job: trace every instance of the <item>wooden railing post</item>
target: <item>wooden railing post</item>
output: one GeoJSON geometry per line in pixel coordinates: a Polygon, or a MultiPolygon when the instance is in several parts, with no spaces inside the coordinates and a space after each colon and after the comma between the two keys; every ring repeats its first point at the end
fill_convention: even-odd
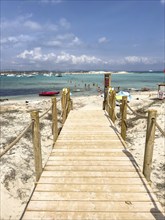
{"type": "Polygon", "coordinates": [[[63,89],[62,92],[61,99],[62,113],[62,123],[64,124],[65,121],[67,117],[67,112],[66,108],[67,102],[66,93],[66,89],[63,89]]]}
{"type": "Polygon", "coordinates": [[[106,110],[109,116],[109,96],[110,98],[109,93],[107,89],[107,91],[106,98],[104,102],[104,110],[106,110]]]}
{"type": "Polygon", "coordinates": [[[67,88],[67,107],[68,105],[67,113],[67,117],[71,109],[70,100],[70,88],[67,88]]]}
{"type": "Polygon", "coordinates": [[[143,173],[147,180],[148,181],[150,181],[151,169],[152,163],[153,151],[155,135],[155,131],[156,117],[157,111],[155,110],[149,110],[148,112],[147,127],[146,136],[145,149],[144,158],[143,169],[143,173]]]}
{"type": "Polygon", "coordinates": [[[32,111],[31,114],[31,119],[33,120],[32,127],[32,133],[33,143],[34,153],[35,165],[36,181],[38,181],[42,172],[42,164],[41,147],[40,131],[39,122],[39,112],[37,111],[32,111]]]}
{"type": "Polygon", "coordinates": [[[111,107],[112,105],[111,118],[112,122],[114,123],[116,118],[115,114],[116,100],[116,91],[114,90],[112,90],[111,97],[112,95],[112,100],[111,107]]]}
{"type": "Polygon", "coordinates": [[[115,113],[116,99],[116,94],[115,90],[110,90],[108,94],[109,106],[108,111],[109,109],[109,116],[113,122],[114,124],[116,117],[115,118],[115,113]]]}
{"type": "Polygon", "coordinates": [[[112,105],[111,107],[112,101],[111,91],[108,90],[107,97],[107,101],[106,106],[107,104],[107,109],[106,109],[110,118],[111,118],[111,117],[112,113],[111,115],[112,109],[112,105]]]}
{"type": "Polygon", "coordinates": [[[127,115],[127,96],[123,96],[122,99],[122,104],[120,109],[121,119],[121,135],[124,141],[125,139],[126,141],[126,133],[127,127],[126,123],[127,115]]]}
{"type": "Polygon", "coordinates": [[[58,125],[57,114],[57,110],[56,97],[53,97],[52,100],[52,126],[53,140],[53,145],[56,141],[58,136],[58,125]]]}

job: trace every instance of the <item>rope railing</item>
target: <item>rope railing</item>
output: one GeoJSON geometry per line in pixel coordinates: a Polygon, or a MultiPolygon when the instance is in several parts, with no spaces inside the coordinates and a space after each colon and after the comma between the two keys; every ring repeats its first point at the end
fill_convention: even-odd
{"type": "Polygon", "coordinates": [[[29,129],[31,127],[32,123],[32,120],[31,123],[23,129],[23,131],[9,144],[4,147],[4,151],[0,153],[0,158],[6,153],[17,143],[18,143],[18,142],[24,135],[29,129]]]}
{"type": "Polygon", "coordinates": [[[154,146],[155,133],[156,127],[160,131],[163,136],[165,136],[165,131],[163,131],[163,130],[156,121],[157,111],[155,110],[148,110],[148,116],[146,116],[139,114],[130,107],[126,101],[126,103],[127,107],[137,116],[141,118],[147,119],[147,127],[146,134],[145,149],[144,156],[143,169],[143,173],[146,178],[148,182],[151,182],[150,178],[152,169],[152,162],[154,146]]]}
{"type": "Polygon", "coordinates": [[[165,138],[165,131],[163,131],[163,130],[156,121],[156,124],[155,124],[158,129],[165,138]]]}
{"type": "MultiPolygon", "coordinates": [[[[51,105],[50,108],[47,109],[43,114],[39,116],[40,120],[42,118],[51,110],[53,105],[51,105]]],[[[57,103],[61,100],[57,100],[56,103],[57,103]]]]}
{"type": "MultiPolygon", "coordinates": [[[[19,142],[19,141],[29,129],[31,126],[33,121],[31,121],[29,125],[26,126],[23,130],[11,143],[6,145],[4,148],[4,149],[0,154],[0,158],[5,154],[15,145],[19,142]]],[[[41,115],[40,114],[39,118],[42,118],[51,110],[52,106],[51,104],[51,107],[47,110],[41,115]]],[[[59,102],[59,101],[60,100],[56,101],[59,102]]]]}
{"type": "MultiPolygon", "coordinates": [[[[30,128],[31,126],[32,128],[32,138],[34,153],[35,164],[36,182],[39,179],[42,172],[42,162],[41,147],[40,128],[39,123],[39,119],[43,118],[52,108],[52,125],[53,143],[53,147],[59,133],[58,125],[57,112],[57,105],[55,104],[61,100],[56,101],[56,99],[57,98],[53,97],[51,106],[41,115],[39,117],[39,112],[37,109],[35,112],[35,110],[31,112],[31,121],[29,125],[24,128],[22,132],[9,144],[5,146],[3,152],[0,153],[0,158],[12,148],[23,136],[30,128]]],[[[70,94],[69,89],[68,89],[64,91],[68,91],[66,102],[61,105],[62,110],[63,121],[65,115],[65,120],[68,115],[71,108],[72,102],[72,101],[70,98],[70,94]],[[64,115],[63,113],[64,111],[65,113],[64,115]]]]}
{"type": "MultiPolygon", "coordinates": [[[[127,102],[127,107],[137,116],[141,118],[143,118],[147,119],[148,117],[138,113],[131,108],[128,104],[127,102]]],[[[163,136],[165,136],[165,131],[163,131],[163,130],[155,120],[155,124],[156,126],[163,136]]]]}
{"type": "Polygon", "coordinates": [[[119,119],[121,122],[121,136],[124,142],[126,143],[126,131],[128,127],[127,120],[127,108],[135,115],[140,118],[145,119],[147,119],[147,127],[146,134],[145,149],[143,167],[143,173],[147,180],[150,182],[151,168],[152,164],[153,150],[154,146],[155,132],[156,128],[160,131],[163,136],[165,137],[165,132],[159,125],[156,121],[156,117],[157,111],[153,110],[148,110],[148,116],[141,114],[137,113],[127,102],[127,96],[123,96],[121,101],[120,108],[120,119],[115,112],[116,98],[114,95],[115,93],[110,87],[107,91],[106,96],[106,100],[104,101],[105,109],[108,115],[108,116],[115,125],[115,119],[119,119]]]}
{"type": "Polygon", "coordinates": [[[39,116],[40,119],[44,117],[52,108],[52,104],[51,107],[45,111],[42,115],[39,116]]]}
{"type": "MultiPolygon", "coordinates": [[[[29,129],[31,126],[33,122],[33,120],[32,120],[29,125],[26,126],[23,130],[11,143],[6,145],[7,146],[2,147],[5,149],[1,154],[0,152],[0,158],[11,149],[14,145],[18,143],[19,141],[29,129]]],[[[51,110],[52,106],[51,104],[51,107],[47,110],[45,110],[47,111],[43,113],[39,118],[42,118],[51,110]]]]}
{"type": "Polygon", "coordinates": [[[141,118],[143,118],[147,119],[147,116],[143,115],[138,113],[129,106],[127,102],[126,104],[130,111],[136,115],[137,116],[141,118]]]}

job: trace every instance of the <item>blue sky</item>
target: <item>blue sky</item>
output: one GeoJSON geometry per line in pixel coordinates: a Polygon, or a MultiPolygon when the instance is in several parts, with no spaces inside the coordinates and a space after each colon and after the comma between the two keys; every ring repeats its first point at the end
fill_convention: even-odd
{"type": "Polygon", "coordinates": [[[30,70],[40,70],[44,69],[53,70],[76,70],[80,69],[87,70],[147,70],[151,69],[156,70],[164,70],[164,32],[165,0],[113,0],[96,0],[71,0],[1,0],[1,21],[0,25],[1,35],[1,69],[30,70]]]}

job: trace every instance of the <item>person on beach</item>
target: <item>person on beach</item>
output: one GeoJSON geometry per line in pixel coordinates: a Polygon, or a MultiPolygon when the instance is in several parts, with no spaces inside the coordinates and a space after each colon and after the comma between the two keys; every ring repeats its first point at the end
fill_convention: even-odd
{"type": "Polygon", "coordinates": [[[102,91],[100,87],[97,88],[98,94],[99,95],[103,94],[102,93],[102,91]]]}

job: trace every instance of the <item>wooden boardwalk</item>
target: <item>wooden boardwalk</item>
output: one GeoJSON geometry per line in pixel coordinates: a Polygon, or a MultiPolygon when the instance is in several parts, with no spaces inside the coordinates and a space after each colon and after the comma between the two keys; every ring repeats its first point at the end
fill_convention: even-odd
{"type": "Polygon", "coordinates": [[[24,214],[23,220],[35,220],[39,219],[48,220],[58,219],[83,220],[87,219],[94,220],[100,219],[101,220],[164,220],[165,218],[162,212],[162,208],[140,170],[133,157],[125,148],[108,118],[105,116],[105,112],[101,110],[80,110],[76,111],[71,111],[57,140],[54,148],[45,167],[43,172],[24,214]]]}

